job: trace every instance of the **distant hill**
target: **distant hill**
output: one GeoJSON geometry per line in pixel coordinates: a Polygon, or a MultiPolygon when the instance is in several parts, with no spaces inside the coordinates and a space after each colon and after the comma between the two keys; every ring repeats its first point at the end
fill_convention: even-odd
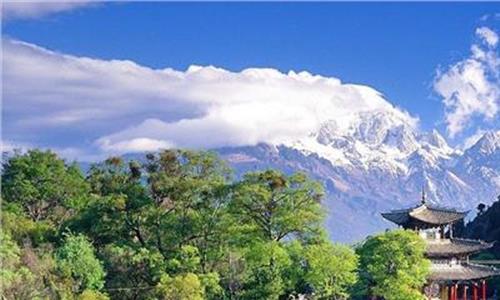
{"type": "Polygon", "coordinates": [[[500,258],[500,196],[498,196],[498,201],[495,202],[482,213],[478,215],[475,219],[470,222],[465,226],[465,230],[464,232],[466,237],[476,239],[480,239],[491,242],[495,242],[494,247],[488,251],[492,254],[497,258],[500,258]]]}
{"type": "MultiPolygon", "coordinates": [[[[383,220],[380,213],[388,210],[401,208],[416,204],[420,201],[421,189],[425,188],[428,201],[436,205],[453,207],[463,210],[471,210],[470,218],[474,217],[477,205],[481,202],[489,206],[500,193],[500,131],[487,132],[470,148],[463,150],[449,146],[441,135],[436,130],[428,133],[416,132],[412,128],[386,113],[360,116],[359,122],[347,131],[340,131],[333,121],[325,124],[318,132],[312,133],[307,139],[283,144],[258,144],[253,146],[229,147],[212,149],[233,167],[237,178],[246,172],[272,168],[288,173],[302,171],[323,184],[326,191],[324,206],[327,212],[326,227],[332,239],[341,242],[357,242],[369,235],[394,226],[383,220]]],[[[480,217],[477,222],[496,212],[497,219],[492,218],[487,229],[471,229],[470,234],[476,230],[498,240],[500,224],[499,209],[491,207],[487,215],[480,217]]],[[[126,154],[123,158],[140,160],[144,159],[144,154],[126,154]]],[[[82,164],[82,169],[88,170],[88,164],[82,164]]],[[[470,226],[479,226],[472,222],[470,226]]]]}
{"type": "Polygon", "coordinates": [[[470,148],[463,150],[449,146],[441,135],[436,131],[428,133],[416,132],[409,126],[401,123],[384,114],[376,114],[362,117],[360,123],[347,132],[339,131],[333,122],[325,124],[317,133],[312,133],[309,138],[292,143],[282,144],[259,144],[255,146],[231,147],[216,150],[235,170],[238,175],[248,171],[274,168],[287,172],[301,171],[324,184],[327,193],[324,202],[324,206],[328,214],[326,225],[332,239],[341,242],[355,242],[363,239],[368,235],[393,227],[380,216],[381,212],[417,204],[420,200],[420,191],[424,188],[429,202],[436,205],[472,211],[468,217],[473,218],[478,204],[483,203],[489,206],[500,192],[500,131],[487,132],[470,148]]]}

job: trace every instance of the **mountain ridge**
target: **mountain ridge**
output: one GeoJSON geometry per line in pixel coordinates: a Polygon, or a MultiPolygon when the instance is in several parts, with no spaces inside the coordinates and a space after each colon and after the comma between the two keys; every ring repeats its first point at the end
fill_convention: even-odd
{"type": "Polygon", "coordinates": [[[353,242],[361,240],[368,235],[392,227],[378,215],[382,211],[399,208],[414,204],[420,200],[420,193],[424,188],[429,202],[443,206],[451,206],[466,210],[472,210],[479,202],[490,203],[500,191],[500,131],[488,131],[473,145],[464,151],[449,146],[445,139],[436,130],[420,133],[413,126],[389,114],[376,112],[371,114],[365,113],[354,123],[341,129],[335,121],[325,122],[316,132],[301,140],[287,141],[280,144],[267,144],[263,143],[253,146],[220,148],[215,150],[235,169],[238,175],[247,171],[274,168],[287,172],[302,171],[324,184],[327,194],[324,207],[328,209],[327,227],[332,239],[344,242],[353,242]]]}
{"type": "MultiPolygon", "coordinates": [[[[500,192],[500,131],[488,131],[472,146],[464,150],[449,146],[445,139],[435,130],[428,132],[420,132],[412,125],[397,116],[378,112],[370,114],[365,112],[351,124],[341,126],[334,120],[323,123],[318,130],[301,139],[284,141],[276,143],[261,143],[249,146],[223,147],[212,149],[233,168],[237,177],[247,172],[274,168],[286,173],[303,172],[324,185],[326,193],[324,206],[327,213],[326,226],[331,238],[336,241],[352,243],[362,240],[368,235],[393,227],[381,217],[380,212],[411,206],[419,202],[422,189],[426,191],[427,199],[432,204],[474,211],[478,203],[489,204],[500,192]]],[[[124,155],[128,159],[138,159],[142,154],[124,155]]]]}

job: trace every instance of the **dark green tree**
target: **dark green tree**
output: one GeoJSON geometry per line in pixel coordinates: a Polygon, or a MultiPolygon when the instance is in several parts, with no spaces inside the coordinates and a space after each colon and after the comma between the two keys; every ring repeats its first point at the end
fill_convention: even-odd
{"type": "Polygon", "coordinates": [[[141,292],[115,289],[113,296],[123,298],[149,297],[145,287],[155,287],[161,278],[183,276],[188,273],[193,273],[200,279],[207,296],[220,294],[220,287],[214,284],[214,278],[219,278],[218,271],[225,253],[224,242],[227,230],[223,223],[227,216],[228,195],[230,190],[229,180],[229,170],[221,160],[211,153],[174,150],[168,150],[155,154],[148,154],[144,163],[132,162],[127,163],[119,158],[111,158],[91,168],[88,177],[93,197],[87,208],[70,222],[68,226],[75,232],[83,232],[95,242],[109,272],[107,286],[113,288],[122,286],[133,287],[141,292]]]}
{"type": "Polygon", "coordinates": [[[483,203],[479,203],[477,207],[478,212],[478,216],[479,215],[483,214],[486,208],[486,205],[483,203]]]}
{"type": "Polygon", "coordinates": [[[320,203],[323,193],[320,185],[301,174],[286,175],[272,170],[247,174],[242,179],[234,181],[226,164],[211,152],[178,150],[168,150],[148,155],[141,161],[128,161],[115,156],[92,166],[85,179],[76,166],[67,164],[50,151],[32,150],[25,154],[16,154],[4,163],[2,177],[4,203],[2,217],[0,280],[5,284],[4,296],[17,298],[82,299],[119,299],[283,299],[302,294],[319,299],[347,299],[349,288],[356,279],[355,269],[357,258],[349,248],[329,243],[323,230],[324,210],[320,203]]]}
{"type": "Polygon", "coordinates": [[[149,237],[145,221],[150,211],[154,208],[152,199],[148,195],[147,190],[142,181],[142,167],[138,162],[132,161],[128,163],[117,157],[112,157],[99,164],[95,164],[90,168],[87,180],[91,186],[92,198],[87,209],[74,218],[69,224],[72,231],[81,231],[92,238],[98,247],[115,242],[121,243],[125,242],[145,247],[149,237]]]}
{"type": "Polygon", "coordinates": [[[2,181],[2,198],[5,203],[19,205],[30,218],[34,221],[48,220],[57,225],[68,218],[77,210],[85,206],[87,202],[88,186],[78,167],[74,164],[67,164],[54,153],[50,151],[31,150],[24,154],[16,153],[3,164],[2,181]]]}

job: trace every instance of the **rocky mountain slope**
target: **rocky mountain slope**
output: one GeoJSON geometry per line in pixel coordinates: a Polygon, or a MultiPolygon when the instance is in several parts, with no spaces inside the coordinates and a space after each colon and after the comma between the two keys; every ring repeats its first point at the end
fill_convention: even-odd
{"type": "MultiPolygon", "coordinates": [[[[326,190],[324,205],[327,212],[326,226],[332,239],[336,241],[354,243],[363,239],[368,235],[390,228],[392,224],[382,219],[379,212],[415,205],[420,201],[422,188],[425,189],[428,201],[438,206],[450,206],[465,210],[471,210],[470,219],[474,217],[478,203],[491,204],[500,192],[500,131],[487,132],[472,146],[464,151],[450,147],[442,136],[436,131],[421,133],[402,116],[391,112],[374,110],[370,112],[362,112],[355,116],[350,116],[349,122],[332,120],[324,123],[317,131],[304,138],[296,140],[286,140],[272,144],[261,143],[254,146],[230,147],[213,149],[234,168],[238,177],[246,172],[274,168],[289,173],[300,171],[323,183],[326,190]]],[[[129,159],[141,159],[142,154],[124,155],[129,159]]],[[[83,170],[89,166],[82,165],[83,170]]]]}
{"type": "Polygon", "coordinates": [[[478,203],[491,203],[500,192],[500,131],[488,132],[471,147],[463,151],[450,147],[442,136],[436,130],[429,133],[420,133],[398,116],[382,112],[361,113],[347,126],[339,126],[335,120],[324,123],[319,130],[304,139],[274,144],[260,144],[256,146],[223,148],[217,150],[236,170],[238,174],[252,170],[275,168],[288,172],[301,171],[324,183],[327,193],[324,207],[328,210],[327,227],[333,240],[345,242],[356,242],[370,234],[392,226],[380,218],[380,212],[415,204],[419,201],[422,188],[426,191],[429,202],[443,206],[449,206],[474,210],[478,203]]]}
{"type": "Polygon", "coordinates": [[[494,203],[483,212],[479,214],[476,218],[466,225],[464,229],[464,236],[468,238],[475,239],[479,239],[484,240],[490,242],[494,242],[494,245],[488,252],[492,254],[495,258],[500,258],[500,194],[497,199],[499,200],[494,203]]]}

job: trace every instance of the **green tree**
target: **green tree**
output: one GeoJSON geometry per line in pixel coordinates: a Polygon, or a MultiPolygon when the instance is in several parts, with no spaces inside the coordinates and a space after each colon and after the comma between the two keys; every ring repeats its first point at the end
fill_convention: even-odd
{"type": "Polygon", "coordinates": [[[220,293],[221,289],[215,282],[225,250],[224,241],[227,231],[222,222],[227,216],[227,207],[229,188],[229,169],[213,153],[176,150],[167,150],[156,154],[149,154],[142,165],[136,162],[125,163],[121,158],[110,158],[103,162],[92,166],[88,178],[94,197],[88,207],[69,223],[69,228],[76,232],[83,232],[95,242],[108,271],[107,287],[137,287],[141,292],[118,290],[112,292],[112,297],[127,298],[146,297],[145,287],[155,287],[161,278],[167,275],[173,277],[189,272],[197,275],[206,290],[207,298],[220,293]]]}
{"type": "Polygon", "coordinates": [[[302,173],[287,176],[278,171],[268,170],[268,171],[246,174],[243,180],[235,185],[234,194],[234,199],[231,204],[232,212],[237,217],[237,224],[241,224],[243,229],[249,234],[248,238],[252,240],[256,238],[266,241],[281,241],[288,237],[306,238],[318,235],[321,230],[321,225],[324,215],[320,202],[323,195],[322,186],[318,183],[310,180],[302,173]]]}
{"type": "Polygon", "coordinates": [[[113,299],[151,299],[155,298],[155,292],[152,288],[156,286],[162,276],[166,275],[166,264],[163,256],[157,250],[138,247],[134,247],[117,244],[109,244],[101,251],[107,275],[106,280],[106,287],[112,289],[108,292],[113,299]]]}
{"type": "Polygon", "coordinates": [[[358,290],[365,295],[378,296],[388,300],[416,300],[425,299],[421,292],[421,290],[426,281],[426,277],[429,271],[430,263],[424,256],[425,247],[425,243],[415,231],[403,230],[395,230],[369,238],[356,250],[360,258],[359,269],[360,285],[358,290]]]}
{"type": "Polygon", "coordinates": [[[158,293],[160,299],[169,300],[204,300],[204,290],[201,282],[196,274],[188,273],[184,275],[179,275],[172,277],[166,275],[161,278],[160,282],[157,287],[158,293]]]}
{"type": "Polygon", "coordinates": [[[350,290],[357,281],[357,276],[358,258],[352,249],[346,246],[333,244],[328,241],[323,243],[307,246],[305,255],[306,265],[305,281],[311,285],[318,299],[348,299],[350,290]]]}
{"type": "Polygon", "coordinates": [[[110,243],[126,241],[145,248],[149,238],[145,220],[153,207],[153,202],[147,194],[147,189],[141,181],[142,175],[142,167],[138,162],[132,161],[127,164],[121,158],[111,157],[101,163],[92,165],[87,179],[90,184],[91,190],[94,197],[88,208],[73,220],[69,226],[72,230],[81,231],[92,237],[97,246],[105,245],[110,243]],[[97,218],[101,222],[94,222],[97,218]]]}
{"type": "Polygon", "coordinates": [[[300,173],[288,176],[276,171],[268,171],[247,174],[242,180],[234,185],[231,202],[229,207],[233,223],[231,230],[230,242],[235,252],[241,254],[238,264],[243,264],[243,276],[237,279],[241,282],[232,282],[231,286],[237,286],[241,291],[231,291],[247,299],[276,299],[294,291],[295,285],[301,280],[299,274],[301,268],[293,263],[299,264],[304,261],[293,257],[298,252],[290,253],[294,248],[287,245],[295,240],[302,244],[313,242],[321,237],[321,223],[323,219],[323,214],[320,203],[322,192],[321,186],[300,173]]]}
{"type": "Polygon", "coordinates": [[[286,279],[283,275],[286,270],[291,266],[292,262],[283,244],[275,241],[268,242],[257,242],[250,245],[244,249],[245,268],[244,273],[245,280],[243,282],[242,291],[237,295],[244,299],[277,299],[285,293],[286,287],[286,279]]]}
{"type": "Polygon", "coordinates": [[[107,295],[97,291],[91,290],[85,290],[79,295],[78,296],[76,300],[109,300],[109,298],[107,295]]]}
{"type": "Polygon", "coordinates": [[[483,203],[479,203],[477,207],[478,215],[482,215],[484,212],[486,208],[486,205],[483,203]]]}
{"type": "Polygon", "coordinates": [[[72,278],[75,281],[74,292],[80,292],[86,289],[93,290],[100,290],[104,285],[104,279],[105,273],[101,262],[96,258],[94,249],[92,245],[85,236],[81,235],[66,234],[64,244],[57,250],[56,255],[57,269],[66,277],[72,278]]]}
{"type": "Polygon", "coordinates": [[[11,157],[3,164],[2,181],[2,199],[7,203],[13,203],[21,206],[27,215],[34,221],[49,220],[57,225],[70,216],[75,209],[79,209],[85,206],[88,193],[88,186],[78,167],[74,164],[68,165],[54,153],[50,151],[31,150],[24,154],[17,153],[11,157]]]}
{"type": "Polygon", "coordinates": [[[212,262],[220,258],[223,254],[215,250],[220,249],[225,230],[222,222],[225,215],[228,201],[228,181],[230,177],[230,172],[225,163],[211,152],[197,152],[181,150],[166,150],[156,155],[148,155],[146,167],[148,188],[157,208],[149,219],[152,225],[152,230],[156,246],[162,254],[172,253],[186,245],[193,245],[199,250],[201,270],[209,272],[214,266],[212,262]]]}
{"type": "Polygon", "coordinates": [[[215,154],[203,151],[169,150],[147,155],[141,163],[113,157],[92,166],[85,180],[75,165],[69,165],[49,151],[34,150],[24,154],[16,154],[5,163],[2,175],[4,204],[2,217],[1,256],[0,278],[7,298],[32,299],[105,299],[109,297],[116,299],[281,299],[300,294],[322,298],[345,298],[349,287],[355,279],[356,258],[349,249],[328,242],[322,229],[324,214],[320,201],[323,193],[320,185],[302,174],[286,175],[272,170],[247,174],[240,180],[232,181],[230,170],[215,154]]]}
{"type": "Polygon", "coordinates": [[[22,265],[21,256],[21,248],[11,239],[10,235],[0,231],[0,257],[1,261],[0,270],[0,298],[5,299],[26,299],[38,296],[38,292],[31,287],[34,281],[34,275],[26,266],[22,265]]]}

